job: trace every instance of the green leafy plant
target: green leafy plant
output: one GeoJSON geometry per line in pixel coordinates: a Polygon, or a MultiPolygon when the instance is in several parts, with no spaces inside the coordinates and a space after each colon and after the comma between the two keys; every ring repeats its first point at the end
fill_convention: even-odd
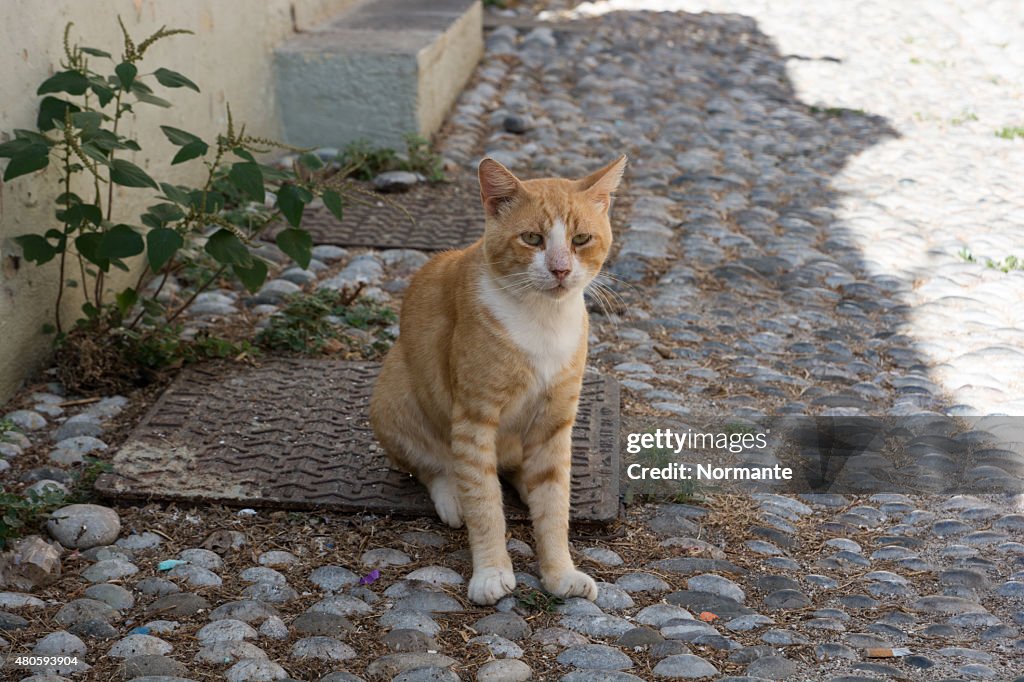
{"type": "Polygon", "coordinates": [[[0,418],[0,442],[3,442],[5,435],[10,432],[16,432],[21,430],[9,419],[5,418],[0,418]]]}
{"type": "Polygon", "coordinates": [[[238,349],[213,340],[175,344],[166,332],[203,291],[224,278],[238,280],[250,291],[257,291],[269,275],[269,266],[255,251],[256,240],[275,221],[286,225],[276,236],[276,245],[303,268],[311,259],[312,238],[302,226],[304,207],[318,197],[340,221],[351,184],[343,174],[330,173],[317,155],[246,133],[244,125],[236,126],[228,106],[226,130],[211,140],[173,126],[159,126],[171,147],[171,164],[203,164],[205,179],[196,187],[160,181],[129,159],[143,149],[138,141],[122,133],[125,117],[142,115],[145,107],[171,107],[153,88],[200,90],[187,76],[166,68],[141,70],[149,48],[156,42],[188,31],[163,28],[137,43],[120,21],[124,47],[119,58],[104,50],[70,43],[71,23],[65,28],[63,69],[39,85],[40,104],[35,130],[15,129],[11,140],[0,145],[0,157],[9,159],[3,177],[5,182],[55,165],[61,190],[55,201],[54,224],[15,238],[26,260],[41,265],[57,259],[61,284],[56,295],[54,321],[46,330],[57,332],[58,365],[70,370],[61,376],[71,389],[93,390],[106,380],[98,372],[124,372],[132,359],[145,368],[211,355],[233,355],[238,349]],[[132,220],[117,210],[114,185],[152,193],[156,201],[132,220]],[[169,278],[180,273],[203,276],[188,284],[188,296],[182,301],[159,296],[169,278]],[[62,319],[62,301],[68,289],[80,289],[83,300],[80,315],[69,329],[62,319]],[[278,148],[291,149],[300,154],[290,170],[262,163],[256,156],[278,148]],[[142,257],[132,280],[112,278],[115,269],[130,273],[129,263],[142,257]],[[84,382],[76,382],[73,367],[91,367],[84,382]],[[143,286],[150,276],[158,282],[147,290],[143,286]]]}
{"type": "Polygon", "coordinates": [[[393,310],[359,297],[362,287],[349,291],[323,289],[310,293],[296,294],[289,298],[282,310],[271,317],[268,326],[258,333],[256,342],[265,348],[314,355],[339,352],[344,350],[368,359],[382,356],[390,346],[393,336],[386,330],[398,319],[393,310]]]}
{"type": "Polygon", "coordinates": [[[518,587],[511,593],[519,607],[526,610],[547,613],[553,613],[557,607],[565,604],[565,599],[535,589],[522,587],[518,587]]]}
{"type": "Polygon", "coordinates": [[[1024,138],[1024,126],[1008,126],[996,131],[995,135],[1003,139],[1010,140],[1017,138],[1024,138]]]}
{"type": "Polygon", "coordinates": [[[964,109],[959,116],[957,116],[951,119],[951,125],[956,126],[960,126],[970,122],[978,121],[979,119],[976,114],[966,109],[964,109]]]}
{"type": "Polygon", "coordinates": [[[65,32],[63,70],[44,81],[36,91],[42,98],[35,130],[15,129],[14,138],[0,146],[0,158],[10,158],[4,173],[5,182],[56,164],[62,191],[56,200],[55,226],[40,233],[16,237],[26,259],[39,265],[58,258],[62,285],[58,292],[54,330],[64,332],[60,302],[66,288],[81,288],[85,297],[81,320],[93,327],[136,327],[141,323],[175,320],[194,299],[168,311],[154,298],[140,296],[141,286],[148,275],[166,278],[182,266],[181,254],[193,245],[217,262],[216,276],[196,288],[195,294],[227,272],[252,292],[259,288],[268,276],[268,264],[252,252],[253,241],[273,222],[281,218],[288,226],[277,235],[277,246],[304,268],[309,262],[313,239],[301,226],[303,208],[317,196],[340,220],[344,197],[343,176],[328,180],[317,155],[302,153],[294,170],[282,170],[257,161],[256,155],[287,146],[245,133],[245,126],[236,127],[228,107],[227,130],[212,141],[173,126],[159,126],[174,150],[171,164],[203,163],[207,179],[198,188],[159,181],[126,157],[142,150],[138,141],[121,133],[122,121],[144,105],[169,108],[170,102],[155,94],[152,83],[167,89],[200,89],[184,75],[162,67],[145,73],[139,69],[149,47],[159,40],[189,31],[161,29],[137,44],[121,23],[124,45],[120,60],[103,50],[70,44],[70,23],[65,32]],[[158,200],[133,221],[127,221],[115,211],[114,185],[152,191],[158,200]],[[129,270],[128,260],[145,256],[135,284],[113,292],[112,301],[107,291],[111,269],[129,270]],[[113,71],[99,72],[93,64],[111,62],[113,71]],[[273,209],[264,207],[269,191],[275,198],[273,209]],[[77,193],[86,186],[88,198],[77,193]]]}
{"type": "MultiPolygon", "coordinates": [[[[1018,257],[1013,255],[1009,255],[997,261],[990,258],[985,258],[985,266],[990,269],[1000,270],[1001,272],[1008,273],[1012,271],[1024,270],[1024,259],[1018,257]]],[[[963,247],[958,253],[959,257],[966,262],[973,263],[979,262],[969,249],[963,247]]]]}
{"type": "Polygon", "coordinates": [[[433,183],[444,180],[443,159],[431,149],[428,141],[418,135],[411,133],[405,136],[406,152],[403,157],[391,148],[376,147],[364,140],[358,140],[348,145],[339,156],[340,175],[360,180],[369,180],[383,172],[398,170],[420,173],[433,183]]]}
{"type": "Polygon", "coordinates": [[[34,530],[55,510],[64,504],[66,498],[63,493],[50,489],[45,489],[40,493],[31,490],[24,496],[9,492],[0,492],[0,548],[6,548],[10,542],[21,536],[26,529],[34,530]]]}

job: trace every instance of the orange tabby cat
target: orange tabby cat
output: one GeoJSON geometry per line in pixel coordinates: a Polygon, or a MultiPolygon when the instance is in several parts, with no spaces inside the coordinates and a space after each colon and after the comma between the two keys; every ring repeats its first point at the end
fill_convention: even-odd
{"type": "Polygon", "coordinates": [[[387,355],[372,399],[370,413],[374,432],[392,460],[427,486],[440,518],[452,527],[467,525],[474,570],[468,588],[469,599],[478,604],[492,604],[516,587],[512,564],[507,552],[499,473],[512,482],[531,512],[543,586],[554,595],[597,598],[595,581],[575,568],[568,547],[571,430],[575,419],[587,351],[588,319],[583,294],[607,258],[612,239],[608,215],[612,195],[622,176],[627,160],[623,157],[582,180],[544,179],[521,181],[499,163],[487,157],[479,165],[479,180],[485,216],[485,236],[467,249],[438,254],[415,275],[405,296],[400,321],[401,335],[387,355]]]}

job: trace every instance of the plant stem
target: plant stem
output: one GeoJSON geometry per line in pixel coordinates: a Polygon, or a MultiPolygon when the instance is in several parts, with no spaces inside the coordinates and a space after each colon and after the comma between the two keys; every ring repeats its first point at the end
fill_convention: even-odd
{"type": "MultiPolygon", "coordinates": [[[[70,228],[69,224],[65,218],[64,225],[64,244],[61,250],[61,255],[59,268],[60,276],[58,290],[55,305],[55,326],[58,334],[62,333],[61,308],[65,283],[65,268],[70,228]]],[[[65,212],[69,207],[67,202],[70,194],[70,160],[71,150],[69,145],[65,142],[64,172],[65,212]]],[[[82,285],[85,290],[86,288],[84,280],[82,285]]]]}
{"type": "MultiPolygon", "coordinates": [[[[163,276],[157,288],[151,296],[152,300],[156,301],[168,279],[171,271],[170,263],[165,266],[163,276]]],[[[145,312],[144,306],[143,308],[130,324],[127,329],[131,330],[135,328],[143,317],[145,312]]]]}
{"type": "Polygon", "coordinates": [[[200,286],[193,293],[172,315],[167,318],[166,322],[169,323],[173,321],[192,304],[199,294],[203,292],[214,281],[223,273],[227,266],[223,265],[200,286]]]}

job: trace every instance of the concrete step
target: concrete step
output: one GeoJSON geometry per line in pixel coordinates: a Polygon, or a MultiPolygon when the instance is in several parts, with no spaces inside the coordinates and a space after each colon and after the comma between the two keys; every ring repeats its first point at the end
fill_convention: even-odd
{"type": "Polygon", "coordinates": [[[342,146],[359,138],[398,149],[404,148],[404,135],[412,131],[429,138],[442,125],[445,115],[471,75],[483,52],[481,0],[365,0],[329,23],[291,39],[275,50],[275,72],[277,95],[285,141],[300,146],[342,146]]]}

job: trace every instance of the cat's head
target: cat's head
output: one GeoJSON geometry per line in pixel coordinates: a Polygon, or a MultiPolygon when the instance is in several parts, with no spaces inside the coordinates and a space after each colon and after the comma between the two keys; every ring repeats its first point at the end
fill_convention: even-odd
{"type": "Polygon", "coordinates": [[[484,249],[487,262],[500,289],[519,298],[537,295],[557,299],[582,290],[599,272],[608,254],[612,241],[609,213],[612,194],[618,186],[626,166],[626,156],[622,157],[581,180],[550,178],[521,181],[502,165],[491,158],[484,158],[479,165],[479,178],[485,217],[484,249]]]}

